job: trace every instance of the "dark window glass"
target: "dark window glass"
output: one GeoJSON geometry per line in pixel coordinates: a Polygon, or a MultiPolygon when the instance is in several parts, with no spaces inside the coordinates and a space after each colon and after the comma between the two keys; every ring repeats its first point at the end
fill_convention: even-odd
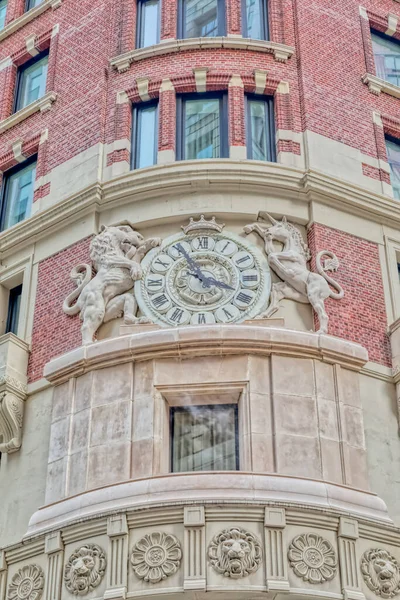
{"type": "Polygon", "coordinates": [[[178,22],[178,37],[185,38],[212,37],[225,35],[225,27],[224,0],[180,0],[180,12],[178,22]]]}
{"type": "Polygon", "coordinates": [[[400,86],[400,43],[382,34],[375,33],[371,33],[373,50],[375,59],[376,72],[377,76],[395,85],[400,86]]]}
{"type": "Polygon", "coordinates": [[[224,470],[239,470],[238,449],[238,428],[237,405],[210,405],[206,406],[176,407],[171,409],[172,459],[171,468],[172,472],[224,470]]]}
{"type": "Polygon", "coordinates": [[[9,294],[9,298],[7,320],[5,333],[13,333],[17,336],[20,307],[22,291],[22,285],[20,285],[10,290],[9,294]]]}
{"type": "Polygon", "coordinates": [[[227,119],[226,96],[205,96],[199,95],[194,98],[180,98],[178,104],[178,158],[187,160],[194,159],[205,159],[228,157],[227,130],[227,119]]]}
{"type": "Polygon", "coordinates": [[[137,47],[147,47],[159,43],[160,39],[160,4],[159,0],[143,0],[138,3],[138,14],[137,47]]]}
{"type": "Polygon", "coordinates": [[[268,18],[266,0],[243,0],[242,9],[243,32],[243,36],[249,38],[263,40],[269,39],[268,24],[268,18]]]}
{"type": "Polygon", "coordinates": [[[276,161],[275,142],[275,132],[274,119],[273,98],[263,99],[256,96],[247,96],[247,155],[249,159],[268,161],[276,161]]]}
{"type": "Polygon", "coordinates": [[[46,89],[46,84],[48,61],[48,54],[30,61],[19,69],[18,73],[16,94],[15,111],[19,110],[45,95],[46,89]]]}
{"type": "Polygon", "coordinates": [[[36,159],[25,166],[23,165],[7,173],[4,178],[1,212],[1,230],[4,230],[12,226],[30,216],[34,190],[34,184],[36,172],[36,159]]]}
{"type": "Polygon", "coordinates": [[[400,142],[390,138],[386,138],[386,145],[388,160],[390,167],[391,185],[392,183],[393,193],[395,198],[400,200],[400,142]]]}
{"type": "Polygon", "coordinates": [[[26,7],[26,11],[27,11],[37,6],[43,2],[43,0],[27,0],[26,7]]]}
{"type": "Polygon", "coordinates": [[[0,30],[4,28],[5,24],[6,15],[7,7],[7,0],[0,0],[0,30]]]}
{"type": "Polygon", "coordinates": [[[145,103],[134,108],[133,119],[133,136],[132,151],[133,161],[132,168],[136,169],[154,165],[157,161],[158,135],[158,107],[157,103],[145,103]]]}

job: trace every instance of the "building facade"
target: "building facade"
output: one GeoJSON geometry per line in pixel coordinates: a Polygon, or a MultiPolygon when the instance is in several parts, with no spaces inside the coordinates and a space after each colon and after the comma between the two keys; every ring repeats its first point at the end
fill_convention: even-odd
{"type": "Polygon", "coordinates": [[[254,599],[265,596],[357,600],[395,597],[400,594],[400,202],[400,2],[394,0],[212,0],[0,0],[0,600],[68,600],[78,595],[90,600],[172,596],[254,599]]]}

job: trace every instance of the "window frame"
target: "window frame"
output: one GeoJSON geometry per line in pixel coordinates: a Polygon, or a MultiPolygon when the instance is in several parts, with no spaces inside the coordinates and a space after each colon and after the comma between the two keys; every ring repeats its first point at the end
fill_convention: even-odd
{"type": "Polygon", "coordinates": [[[1,3],[5,3],[5,16],[4,25],[2,26],[0,26],[0,31],[1,31],[6,27],[7,21],[7,16],[8,4],[8,0],[1,0],[0,3],[1,6],[1,3]]]}
{"type": "MultiPolygon", "coordinates": [[[[9,169],[4,173],[2,182],[0,190],[0,234],[8,229],[4,229],[4,223],[6,207],[6,203],[5,201],[10,177],[19,171],[20,171],[27,167],[31,164],[37,161],[37,154],[35,154],[13,167],[9,169]]],[[[20,223],[25,220],[24,218],[20,223]]],[[[14,224],[17,225],[18,223],[14,224]]]]}
{"type": "Polygon", "coordinates": [[[265,96],[254,94],[245,94],[246,133],[247,160],[257,160],[252,157],[252,143],[250,109],[250,105],[251,101],[264,101],[268,114],[268,123],[269,131],[267,153],[269,156],[267,161],[261,161],[264,162],[277,162],[276,141],[275,110],[275,104],[273,96],[265,96]]]}
{"type": "MultiPolygon", "coordinates": [[[[47,49],[23,64],[19,68],[18,66],[15,89],[13,108],[13,114],[23,109],[30,104],[28,104],[23,107],[17,108],[19,103],[22,91],[21,90],[21,81],[23,74],[27,69],[47,56],[49,59],[49,49],[47,49]]],[[[46,83],[45,94],[47,87],[47,76],[46,79],[46,83]]]]}
{"type": "MultiPolygon", "coordinates": [[[[235,443],[235,461],[236,467],[235,471],[240,471],[240,456],[239,441],[240,437],[239,432],[239,409],[237,403],[220,403],[218,404],[213,403],[209,404],[193,404],[181,406],[169,406],[169,436],[170,458],[169,465],[170,473],[181,473],[185,471],[173,471],[174,437],[174,414],[177,412],[187,412],[189,408],[198,408],[205,407],[211,410],[219,409],[222,407],[226,407],[233,408],[234,412],[235,443]]],[[[211,472],[214,471],[202,471],[189,471],[190,473],[211,472]]]]}
{"type": "MultiPolygon", "coordinates": [[[[185,32],[185,20],[186,11],[185,7],[188,0],[178,0],[178,7],[177,30],[177,39],[197,39],[195,38],[186,37],[185,32]]],[[[212,37],[222,37],[226,36],[226,11],[225,0],[217,0],[217,16],[218,22],[217,31],[217,35],[212,37]]]]}
{"type": "MultiPolygon", "coordinates": [[[[144,48],[148,48],[152,46],[142,46],[140,43],[143,21],[143,5],[150,0],[138,0],[137,5],[136,30],[135,49],[144,48]]],[[[158,0],[158,9],[157,32],[157,39],[156,44],[160,43],[161,29],[161,18],[162,4],[162,0],[158,0]]]]}
{"type": "Polygon", "coordinates": [[[212,158],[208,159],[187,159],[184,155],[185,148],[184,131],[183,125],[185,116],[185,106],[187,101],[209,99],[218,99],[219,103],[221,151],[219,158],[229,158],[229,125],[228,120],[229,116],[228,111],[228,94],[225,90],[220,92],[208,92],[184,94],[177,96],[176,101],[176,160],[216,160],[212,158]]]}
{"type": "Polygon", "coordinates": [[[31,5],[31,1],[33,0],[26,0],[25,5],[25,12],[27,12],[31,10],[43,2],[45,0],[41,0],[38,5],[32,6],[31,5]]]}
{"type": "Polygon", "coordinates": [[[23,284],[20,284],[9,290],[9,296],[7,312],[6,326],[5,330],[5,334],[12,333],[17,336],[18,335],[19,321],[22,298],[23,288],[23,284]],[[15,308],[19,298],[18,315],[15,314],[15,308]]]}
{"type": "MultiPolygon", "coordinates": [[[[264,41],[269,41],[270,37],[269,16],[268,4],[268,0],[260,0],[261,4],[262,19],[261,20],[262,31],[263,37],[260,39],[264,41]]],[[[241,10],[242,26],[242,34],[243,38],[250,39],[258,39],[256,38],[251,38],[248,34],[248,29],[246,4],[246,0],[242,0],[241,10]]]]}
{"type": "MultiPolygon", "coordinates": [[[[387,161],[390,168],[390,165],[386,142],[387,141],[391,142],[395,144],[399,147],[399,152],[400,150],[400,139],[385,133],[384,137],[385,141],[386,150],[387,156],[387,161]]],[[[392,188],[392,189],[394,193],[394,188],[391,176],[390,181],[392,188]]],[[[395,197],[393,193],[393,199],[396,201],[400,201],[400,198],[395,197]]],[[[400,189],[400,182],[399,180],[399,186],[398,186],[400,189]]]]}
{"type": "MultiPolygon", "coordinates": [[[[375,36],[384,40],[389,41],[397,45],[399,49],[399,60],[400,58],[400,40],[391,36],[387,35],[383,32],[377,30],[372,27],[370,29],[370,38],[371,42],[374,61],[375,74],[377,74],[376,56],[373,50],[373,40],[372,36],[375,35],[375,36]]],[[[400,88],[400,85],[395,84],[385,77],[383,80],[387,82],[388,84],[393,85],[400,88]]],[[[399,78],[400,80],[400,73],[399,78]]]]}
{"type": "Polygon", "coordinates": [[[138,114],[139,110],[153,106],[156,106],[156,124],[155,122],[156,137],[154,147],[154,159],[153,166],[157,165],[159,130],[159,103],[158,99],[154,99],[147,101],[134,104],[132,108],[132,123],[131,146],[131,170],[135,170],[143,168],[150,168],[148,167],[137,167],[138,155],[138,148],[137,141],[139,128],[138,125],[138,114]]]}

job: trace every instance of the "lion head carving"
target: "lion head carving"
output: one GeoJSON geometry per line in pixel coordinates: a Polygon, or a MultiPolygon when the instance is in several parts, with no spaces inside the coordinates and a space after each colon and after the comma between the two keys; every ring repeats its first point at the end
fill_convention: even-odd
{"type": "Polygon", "coordinates": [[[254,572],[259,568],[262,558],[262,551],[260,542],[253,534],[239,527],[235,527],[224,530],[213,538],[208,549],[208,556],[211,564],[217,572],[227,577],[235,578],[239,578],[247,576],[254,572]]]}
{"type": "Polygon", "coordinates": [[[129,254],[130,259],[134,254],[136,249],[143,243],[144,239],[142,235],[134,229],[133,225],[129,224],[123,224],[111,226],[102,226],[99,234],[93,238],[90,248],[90,257],[94,264],[99,264],[104,256],[118,254],[120,250],[125,254],[129,254]]]}
{"type": "Polygon", "coordinates": [[[75,595],[84,595],[99,585],[104,575],[106,566],[106,559],[104,551],[98,546],[94,544],[86,544],[74,552],[70,557],[65,567],[64,579],[67,590],[75,595]]]}
{"type": "Polygon", "coordinates": [[[390,598],[396,595],[400,592],[400,570],[399,565],[395,557],[385,550],[381,549],[371,549],[364,553],[361,560],[361,570],[366,584],[374,593],[385,598],[390,598]]]}

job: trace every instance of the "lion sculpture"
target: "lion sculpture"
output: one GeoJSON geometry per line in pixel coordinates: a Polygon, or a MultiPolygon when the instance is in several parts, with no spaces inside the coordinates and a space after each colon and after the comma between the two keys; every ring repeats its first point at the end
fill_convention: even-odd
{"type": "Polygon", "coordinates": [[[161,238],[151,238],[145,241],[141,234],[136,231],[131,224],[112,226],[102,226],[101,232],[92,240],[90,247],[90,256],[95,274],[92,279],[92,266],[88,264],[78,264],[71,272],[71,278],[76,282],[77,288],[67,296],[63,304],[63,311],[68,315],[72,316],[80,313],[82,322],[82,344],[90,344],[100,325],[123,315],[125,323],[132,324],[150,322],[146,317],[137,317],[137,304],[133,290],[134,282],[142,277],[141,261],[147,252],[161,244],[161,238]]]}
{"type": "Polygon", "coordinates": [[[98,546],[94,544],[86,544],[74,552],[70,557],[65,567],[64,579],[67,590],[75,595],[85,595],[99,585],[104,575],[106,567],[106,559],[104,551],[98,546]]]}
{"type": "Polygon", "coordinates": [[[384,598],[391,598],[400,593],[400,570],[399,565],[395,557],[385,550],[381,549],[372,549],[365,552],[361,560],[361,570],[365,581],[368,586],[375,594],[384,598]]]}
{"type": "Polygon", "coordinates": [[[208,555],[213,568],[219,573],[227,577],[236,578],[246,577],[257,570],[261,564],[262,556],[261,544],[253,534],[239,527],[224,530],[213,538],[209,546],[208,555]]]}

